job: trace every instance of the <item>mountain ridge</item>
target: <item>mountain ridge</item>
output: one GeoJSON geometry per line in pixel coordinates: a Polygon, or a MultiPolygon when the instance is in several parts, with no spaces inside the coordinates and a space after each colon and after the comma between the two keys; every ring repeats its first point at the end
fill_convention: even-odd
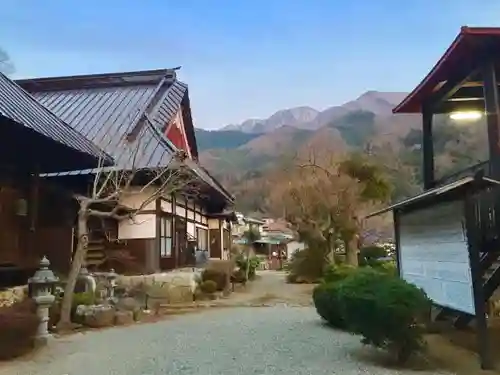
{"type": "Polygon", "coordinates": [[[316,130],[351,111],[362,110],[370,111],[378,115],[390,115],[392,110],[408,94],[401,92],[384,92],[371,90],[362,94],[357,98],[338,106],[331,106],[322,111],[309,106],[302,106],[283,109],[277,111],[267,118],[263,119],[248,119],[239,124],[230,124],[214,131],[240,131],[244,133],[267,133],[277,129],[283,126],[289,126],[301,129],[305,129],[316,130]]]}

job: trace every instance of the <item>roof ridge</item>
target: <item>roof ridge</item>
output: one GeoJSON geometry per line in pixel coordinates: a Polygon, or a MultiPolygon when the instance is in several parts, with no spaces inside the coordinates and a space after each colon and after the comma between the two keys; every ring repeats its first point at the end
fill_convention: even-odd
{"type": "Polygon", "coordinates": [[[136,119],[129,129],[127,129],[128,134],[125,135],[129,141],[134,141],[140,133],[144,125],[142,120],[146,114],[149,115],[152,110],[162,101],[172,85],[174,83],[176,82],[176,77],[173,78],[173,83],[167,87],[166,83],[171,81],[165,75],[157,85],[154,92],[150,99],[145,103],[143,108],[137,113],[136,119]],[[164,90],[162,93],[162,88],[164,90]]]}

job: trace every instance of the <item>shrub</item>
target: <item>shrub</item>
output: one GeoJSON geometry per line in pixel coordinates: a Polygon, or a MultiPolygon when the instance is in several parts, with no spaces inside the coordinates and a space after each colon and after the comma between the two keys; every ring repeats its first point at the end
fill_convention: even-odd
{"type": "Polygon", "coordinates": [[[315,287],[313,291],[313,301],[317,312],[323,320],[324,320],[330,325],[337,328],[345,328],[346,324],[342,314],[342,310],[338,296],[339,285],[335,283],[324,283],[315,287]]]}
{"type": "Polygon", "coordinates": [[[217,285],[215,281],[211,280],[205,280],[200,284],[200,288],[203,293],[211,294],[216,292],[217,290],[217,285]]]}
{"type": "Polygon", "coordinates": [[[34,348],[35,344],[36,335],[39,323],[39,319],[36,313],[36,307],[33,300],[29,299],[19,302],[7,307],[0,308],[0,325],[1,329],[0,340],[0,360],[5,360],[17,357],[29,352],[34,348]]]}
{"type": "Polygon", "coordinates": [[[74,293],[72,302],[72,306],[76,308],[77,306],[81,305],[85,305],[87,306],[95,304],[95,299],[96,299],[93,293],[89,292],[83,292],[79,293],[74,293]]]}
{"type": "Polygon", "coordinates": [[[260,259],[256,256],[251,257],[249,262],[247,262],[247,259],[243,256],[238,256],[236,259],[236,264],[238,268],[242,270],[246,273],[247,265],[249,266],[248,276],[250,280],[254,278],[256,274],[256,270],[257,270],[260,264],[260,259]]]}
{"type": "Polygon", "coordinates": [[[96,301],[95,295],[93,293],[89,292],[82,292],[78,293],[74,293],[72,301],[71,313],[71,317],[73,322],[80,323],[77,318],[76,315],[76,310],[79,305],[83,305],[88,306],[94,305],[96,301]]]}
{"type": "Polygon", "coordinates": [[[338,284],[338,299],[342,309],[342,316],[345,317],[348,329],[355,334],[363,335],[363,343],[389,350],[395,353],[400,364],[407,361],[412,354],[423,349],[424,345],[423,337],[424,329],[419,320],[430,308],[429,300],[423,291],[399,278],[385,274],[373,269],[368,268],[359,270],[338,284]]]}
{"type": "Polygon", "coordinates": [[[240,269],[239,269],[235,271],[234,271],[231,277],[231,281],[234,283],[242,283],[242,284],[246,283],[246,275],[244,270],[240,269]]]}
{"type": "Polygon", "coordinates": [[[357,268],[353,266],[343,264],[337,265],[333,264],[326,267],[324,274],[323,279],[325,283],[334,283],[343,280],[352,274],[357,271],[357,268]]]}
{"type": "Polygon", "coordinates": [[[221,270],[213,269],[206,269],[202,272],[201,277],[201,279],[202,283],[209,280],[215,282],[216,286],[216,290],[221,291],[225,289],[227,282],[227,277],[225,272],[221,270]]]}
{"type": "Polygon", "coordinates": [[[380,261],[376,261],[371,264],[371,267],[383,273],[394,276],[397,276],[397,269],[396,262],[394,261],[382,261],[378,260],[380,261]]]}
{"type": "Polygon", "coordinates": [[[362,258],[367,259],[377,259],[382,258],[388,256],[388,254],[387,250],[383,247],[379,245],[367,245],[369,246],[364,246],[360,248],[359,253],[362,258]]]}
{"type": "Polygon", "coordinates": [[[320,247],[313,248],[309,248],[297,251],[292,258],[287,264],[286,269],[291,276],[288,278],[289,282],[296,282],[292,280],[299,280],[311,282],[316,282],[323,277],[323,273],[325,268],[329,262],[326,251],[320,247]]]}

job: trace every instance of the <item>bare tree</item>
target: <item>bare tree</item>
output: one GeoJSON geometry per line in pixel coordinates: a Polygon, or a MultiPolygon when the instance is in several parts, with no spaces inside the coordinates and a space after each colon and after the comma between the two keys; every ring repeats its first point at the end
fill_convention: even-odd
{"type": "Polygon", "coordinates": [[[127,220],[134,221],[137,215],[160,197],[174,195],[194,196],[199,194],[199,180],[185,164],[187,156],[183,150],[175,153],[167,165],[155,168],[136,168],[136,162],[140,146],[137,144],[130,168],[105,167],[101,158],[92,186],[91,192],[86,196],[79,195],[74,197],[79,202],[79,207],[77,225],[78,239],[62,301],[60,321],[58,323],[58,328],[63,330],[71,326],[71,312],[72,300],[77,278],[85,260],[89,243],[88,224],[90,218],[95,217],[104,219],[127,220]],[[133,196],[135,203],[133,208],[126,204],[133,196]]]}
{"type": "Polygon", "coordinates": [[[0,72],[6,75],[12,74],[14,71],[14,65],[6,51],[0,48],[0,72]]]}
{"type": "Polygon", "coordinates": [[[340,241],[346,252],[346,263],[357,267],[357,245],[360,232],[364,224],[359,218],[374,204],[387,199],[390,189],[386,181],[380,177],[378,169],[367,162],[352,155],[347,158],[339,158],[334,155],[327,153],[318,158],[316,152],[311,152],[309,157],[303,159],[297,158],[294,165],[287,171],[281,175],[281,182],[276,183],[271,196],[271,201],[275,207],[275,212],[284,212],[287,219],[302,238],[310,247],[323,248],[325,254],[332,255],[340,241]]]}

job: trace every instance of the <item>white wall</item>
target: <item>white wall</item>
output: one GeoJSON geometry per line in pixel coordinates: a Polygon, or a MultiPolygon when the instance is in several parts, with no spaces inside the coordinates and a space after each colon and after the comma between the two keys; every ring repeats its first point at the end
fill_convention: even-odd
{"type": "MultiPolygon", "coordinates": [[[[133,220],[128,219],[122,220],[118,223],[118,239],[142,239],[155,238],[156,234],[156,222],[154,214],[142,214],[139,212],[133,220]]],[[[141,211],[148,211],[155,210],[155,201],[149,203],[145,206],[141,207],[144,202],[150,198],[155,192],[155,188],[147,188],[142,191],[140,187],[135,187],[123,194],[120,200],[120,204],[126,207],[134,209],[141,208],[141,211]]]]}
{"type": "Polygon", "coordinates": [[[133,220],[127,219],[121,220],[118,224],[118,239],[141,239],[156,238],[156,215],[152,214],[139,214],[133,220]]]}
{"type": "MultiPolygon", "coordinates": [[[[155,189],[150,187],[143,190],[142,192],[140,187],[134,187],[128,190],[130,191],[124,193],[121,197],[119,203],[124,206],[135,209],[137,209],[149,198],[155,193],[155,189]]],[[[155,200],[141,209],[142,210],[155,210],[155,200]]]]}
{"type": "Polygon", "coordinates": [[[444,203],[430,208],[400,215],[400,266],[401,276],[408,281],[423,289],[436,304],[475,315],[473,294],[467,240],[463,215],[463,201],[444,203]]]}

